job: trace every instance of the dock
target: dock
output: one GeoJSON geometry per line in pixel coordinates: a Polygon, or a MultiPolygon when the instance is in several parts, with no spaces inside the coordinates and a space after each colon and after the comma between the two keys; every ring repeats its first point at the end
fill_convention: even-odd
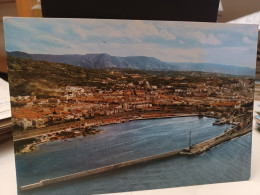
{"type": "Polygon", "coordinates": [[[21,187],[21,191],[29,190],[61,182],[67,181],[84,177],[93,175],[118,169],[135,165],[147,163],[158,160],[164,160],[162,159],[172,158],[181,155],[199,155],[203,153],[220,144],[230,140],[244,135],[251,132],[253,126],[249,125],[248,126],[238,130],[235,126],[231,129],[218,136],[197,144],[183,149],[173,151],[152,156],[142,158],[128,161],[119,163],[98,168],[84,171],[59,177],[49,179],[41,180],[40,182],[23,186],[21,187]]]}
{"type": "Polygon", "coordinates": [[[182,149],[166,153],[156,155],[138,159],[124,162],[103,167],[89,170],[72,174],[54,178],[42,180],[40,182],[28,185],[23,186],[21,187],[21,191],[23,191],[33,189],[51,184],[53,184],[74,179],[82,178],[83,177],[92,175],[105,172],[110,171],[121,168],[149,162],[153,161],[167,158],[179,155],[185,150],[182,149]]]}

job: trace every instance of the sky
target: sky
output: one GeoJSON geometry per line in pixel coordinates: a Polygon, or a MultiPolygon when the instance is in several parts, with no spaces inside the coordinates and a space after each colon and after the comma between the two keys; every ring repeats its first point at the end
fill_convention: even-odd
{"type": "Polygon", "coordinates": [[[4,25],[6,51],[20,51],[32,54],[83,54],[106,53],[110,55],[123,57],[128,56],[143,56],[154,57],[165,62],[191,62],[212,63],[255,68],[257,47],[257,37],[258,25],[234,24],[199,23],[191,22],[155,21],[129,20],[89,19],[66,19],[34,18],[4,18],[4,25]]]}

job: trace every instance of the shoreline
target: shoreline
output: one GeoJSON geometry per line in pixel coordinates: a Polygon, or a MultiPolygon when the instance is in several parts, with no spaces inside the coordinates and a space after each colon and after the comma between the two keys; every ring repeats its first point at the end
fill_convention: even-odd
{"type": "MultiPolygon", "coordinates": [[[[68,123],[64,123],[53,126],[49,126],[41,128],[30,130],[23,131],[19,132],[14,132],[13,135],[14,139],[13,137],[14,142],[17,141],[33,138],[47,133],[56,132],[60,131],[63,126],[67,128],[67,127],[71,125],[71,126],[80,124],[89,123],[87,127],[94,127],[108,125],[113,124],[117,124],[130,121],[139,120],[159,119],[168,118],[184,117],[197,116],[207,117],[212,118],[219,119],[220,117],[212,115],[204,114],[200,114],[196,112],[192,112],[194,113],[179,113],[175,114],[169,113],[160,113],[156,115],[162,115],[160,116],[155,116],[157,117],[152,116],[148,117],[147,116],[143,117],[144,115],[148,115],[146,113],[142,114],[138,113],[140,115],[130,116],[132,117],[127,116],[119,117],[116,120],[108,122],[100,122],[103,120],[110,120],[110,118],[102,117],[90,119],[87,119],[83,121],[79,121],[68,123]]],[[[149,114],[152,115],[154,114],[149,114]]]]}
{"type": "MultiPolygon", "coordinates": [[[[142,118],[143,117],[125,119],[125,120],[118,119],[118,121],[109,122],[109,123],[94,124],[88,127],[88,129],[87,128],[78,129],[79,128],[67,130],[66,129],[53,132],[46,133],[36,136],[34,136],[17,140],[14,139],[15,147],[15,154],[21,154],[29,152],[35,151],[39,145],[55,141],[60,141],[62,140],[71,142],[71,139],[88,136],[93,135],[100,133],[102,133],[102,130],[96,129],[92,129],[94,128],[98,128],[104,126],[115,124],[119,124],[127,122],[142,120],[163,119],[171,118],[188,117],[205,117],[218,119],[220,119],[213,116],[207,115],[200,115],[196,113],[193,113],[189,114],[174,114],[167,116],[152,117],[148,117],[142,118]],[[58,133],[63,133],[66,132],[67,136],[60,137],[58,133]],[[92,132],[90,133],[85,134],[81,132],[82,130],[83,129],[83,131],[88,130],[92,132]],[[19,143],[22,143],[25,142],[24,146],[21,147],[19,143]],[[19,148],[20,146],[20,149],[16,149],[17,147],[19,148]],[[25,143],[28,142],[30,143],[25,143]]],[[[214,125],[215,121],[213,124],[214,125]]]]}
{"type": "MultiPolygon", "coordinates": [[[[79,132],[79,131],[76,133],[72,131],[61,130],[61,131],[50,133],[35,137],[34,138],[32,142],[33,143],[26,144],[25,147],[21,147],[21,149],[17,150],[19,149],[15,148],[15,153],[16,155],[30,152],[37,150],[38,146],[42,145],[43,144],[52,142],[57,141],[66,141],[71,142],[73,138],[74,139],[76,138],[79,140],[83,139],[83,137],[97,134],[102,133],[102,130],[98,129],[94,129],[88,128],[90,129],[86,129],[82,130],[85,132],[79,132]],[[65,136],[64,134],[65,132],[65,136]]],[[[18,142],[14,142],[15,145],[18,142]]],[[[18,147],[20,146],[15,146],[18,147]]]]}
{"type": "Polygon", "coordinates": [[[193,156],[200,155],[209,150],[217,146],[230,140],[232,140],[245,135],[252,132],[252,125],[248,125],[241,129],[234,127],[231,129],[218,136],[202,142],[194,145],[190,147],[182,149],[169,152],[146,157],[129,161],[119,163],[98,168],[84,171],[59,177],[42,180],[40,182],[19,187],[21,191],[25,191],[33,189],[42,187],[48,185],[54,184],[71,180],[80,178],[111,171],[122,168],[150,162],[170,158],[172,158],[183,155],[186,156],[193,156]]]}

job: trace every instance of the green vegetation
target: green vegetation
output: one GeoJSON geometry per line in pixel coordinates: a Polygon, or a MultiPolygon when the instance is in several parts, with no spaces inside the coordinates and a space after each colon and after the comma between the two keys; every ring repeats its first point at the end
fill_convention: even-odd
{"type": "Polygon", "coordinates": [[[150,85],[155,85],[159,87],[169,85],[171,85],[177,88],[187,88],[189,84],[204,82],[206,83],[210,77],[212,82],[215,79],[222,79],[222,84],[238,83],[239,79],[226,75],[211,73],[179,71],[162,71],[148,70],[126,69],[115,68],[103,69],[87,69],[82,67],[59,63],[53,63],[45,61],[39,61],[8,56],[9,80],[11,92],[11,96],[17,96],[34,95],[38,98],[48,98],[57,96],[57,90],[69,86],[88,86],[95,87],[106,90],[112,89],[117,84],[125,84],[132,83],[137,86],[138,81],[148,81],[150,85]],[[135,77],[137,74],[138,78],[135,77]]]}
{"type": "Polygon", "coordinates": [[[29,138],[27,139],[14,142],[14,145],[15,153],[21,152],[19,151],[24,148],[29,144],[31,144],[35,142],[40,141],[36,138],[29,138]]]}
{"type": "Polygon", "coordinates": [[[88,70],[84,68],[60,63],[52,63],[44,61],[36,61],[32,60],[13,57],[8,57],[9,76],[9,80],[11,92],[11,96],[26,95],[35,95],[42,98],[47,97],[56,96],[55,90],[59,88],[64,87],[68,85],[77,86],[84,86],[91,84],[91,81],[96,78],[101,78],[105,72],[100,75],[100,71],[94,70],[88,70]]]}

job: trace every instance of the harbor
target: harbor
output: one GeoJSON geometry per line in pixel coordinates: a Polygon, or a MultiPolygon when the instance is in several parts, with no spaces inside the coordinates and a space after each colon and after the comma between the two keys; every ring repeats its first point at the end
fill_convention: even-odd
{"type": "MultiPolygon", "coordinates": [[[[221,118],[211,114],[203,113],[181,113],[177,114],[165,113],[160,113],[158,114],[146,114],[131,116],[123,117],[115,119],[116,118],[112,119],[104,117],[96,120],[88,120],[76,123],[72,123],[54,126],[52,127],[45,127],[33,132],[24,132],[21,134],[16,133],[14,139],[16,147],[16,153],[26,153],[37,149],[37,145],[53,141],[62,140],[69,140],[73,138],[85,136],[94,135],[98,133],[102,133],[102,125],[103,126],[114,124],[118,124],[138,120],[145,120],[158,119],[169,118],[192,117],[197,117],[201,118],[206,117],[217,119],[211,124],[215,125],[232,124],[236,127],[242,124],[236,120],[242,120],[237,117],[237,119],[233,118],[221,118]],[[101,129],[94,129],[97,127],[101,128],[101,129]]],[[[247,118],[247,115],[243,115],[244,118],[247,118]]]]}
{"type": "Polygon", "coordinates": [[[214,147],[232,139],[234,139],[241,136],[251,132],[251,126],[249,125],[241,130],[237,126],[230,129],[222,134],[218,136],[197,144],[191,145],[187,148],[182,149],[169,152],[146,157],[128,161],[115,164],[98,168],[80,172],[54,178],[42,180],[36,183],[23,186],[21,186],[21,191],[29,190],[40,187],[61,182],[67,181],[84,177],[105,172],[111,171],[122,168],[132,166],[139,164],[148,163],[153,161],[157,161],[162,160],[168,158],[173,158],[177,156],[184,155],[192,156],[201,154],[209,150],[214,147]]]}

